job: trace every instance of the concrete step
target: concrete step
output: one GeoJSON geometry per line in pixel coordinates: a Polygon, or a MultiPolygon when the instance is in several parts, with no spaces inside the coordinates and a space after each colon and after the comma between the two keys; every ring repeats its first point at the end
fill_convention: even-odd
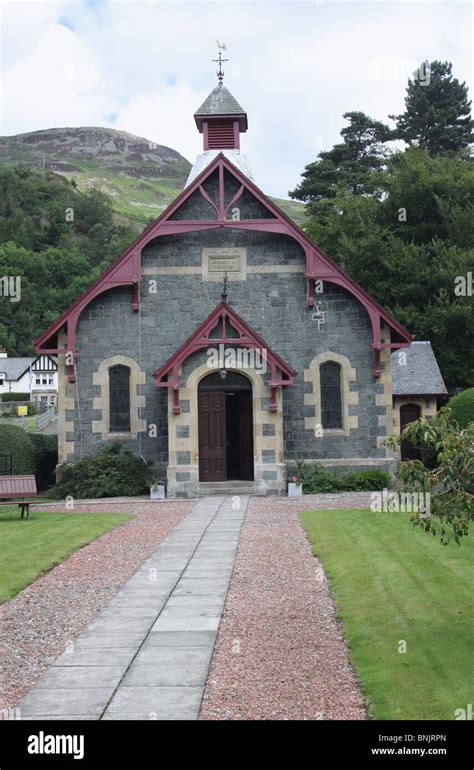
{"type": "Polygon", "coordinates": [[[247,481],[234,481],[230,480],[225,482],[200,482],[197,493],[198,496],[217,495],[240,495],[244,494],[253,495],[265,496],[265,492],[258,489],[254,483],[247,481]]]}

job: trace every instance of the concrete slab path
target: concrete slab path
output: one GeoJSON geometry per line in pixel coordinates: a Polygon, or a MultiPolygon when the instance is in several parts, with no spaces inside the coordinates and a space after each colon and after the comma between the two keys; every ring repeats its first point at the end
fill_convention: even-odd
{"type": "Polygon", "coordinates": [[[223,609],[249,497],[207,497],[200,500],[90,625],[70,644],[71,649],[62,654],[43,677],[19,704],[21,719],[149,720],[154,719],[197,719],[220,620],[223,609]]]}

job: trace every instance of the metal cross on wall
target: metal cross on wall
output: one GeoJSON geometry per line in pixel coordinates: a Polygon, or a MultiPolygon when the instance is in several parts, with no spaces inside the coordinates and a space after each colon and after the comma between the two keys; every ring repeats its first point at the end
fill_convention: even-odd
{"type": "Polygon", "coordinates": [[[228,275],[227,270],[224,275],[223,284],[223,289],[221,297],[222,301],[223,302],[227,302],[227,289],[228,275]]]}

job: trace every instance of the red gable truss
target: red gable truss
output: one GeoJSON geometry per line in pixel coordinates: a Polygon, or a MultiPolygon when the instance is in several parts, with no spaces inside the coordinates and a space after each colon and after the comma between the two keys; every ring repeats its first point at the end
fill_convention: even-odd
{"type": "MultiPolygon", "coordinates": [[[[139,286],[141,279],[141,254],[145,246],[158,236],[226,228],[283,234],[292,238],[300,244],[306,255],[306,276],[308,284],[308,306],[314,307],[314,282],[318,279],[340,285],[356,297],[367,310],[372,325],[375,377],[380,376],[380,349],[385,348],[397,348],[410,346],[413,336],[354,281],[308,237],[251,181],[224,156],[221,152],[203,171],[112,265],[62,315],[34,343],[37,353],[76,353],[76,326],[83,310],[95,297],[112,288],[125,285],[133,286],[132,310],[139,310],[139,286]],[[269,218],[245,220],[227,219],[228,213],[246,190],[269,210],[269,218]],[[206,220],[171,219],[173,215],[197,190],[215,211],[215,218],[206,220]],[[212,200],[202,185],[205,180],[217,170],[218,174],[219,192],[218,203],[212,200]],[[239,189],[226,206],[224,195],[224,175],[226,171],[239,182],[239,189]],[[392,342],[381,342],[381,321],[386,323],[397,339],[392,342]],[[58,349],[57,334],[65,328],[67,333],[67,348],[58,349]]],[[[69,367],[69,381],[74,381],[74,364],[69,367]]]]}
{"type": "Polygon", "coordinates": [[[176,352],[153,376],[158,387],[172,387],[174,392],[174,399],[173,412],[178,415],[180,409],[179,405],[178,388],[184,384],[179,379],[179,368],[186,359],[195,352],[203,349],[222,344],[230,346],[234,345],[251,349],[258,349],[265,353],[265,362],[269,364],[271,376],[267,383],[271,388],[271,402],[270,411],[277,411],[276,396],[276,386],[285,386],[293,384],[297,373],[283,361],[280,356],[270,349],[263,339],[257,335],[245,321],[225,302],[221,302],[208,317],[176,352]],[[227,335],[228,326],[237,333],[236,337],[227,335]],[[210,337],[211,333],[216,329],[221,330],[219,337],[210,337]],[[278,378],[276,369],[280,369],[282,377],[278,378]]]}

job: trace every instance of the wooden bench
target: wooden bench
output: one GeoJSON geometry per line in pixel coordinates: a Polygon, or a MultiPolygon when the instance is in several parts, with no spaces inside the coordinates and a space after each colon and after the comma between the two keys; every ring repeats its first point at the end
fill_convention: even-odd
{"type": "Polygon", "coordinates": [[[0,506],[10,505],[12,500],[16,500],[21,499],[17,506],[21,508],[21,519],[24,519],[26,512],[26,519],[29,519],[29,504],[35,500],[27,500],[24,498],[35,497],[37,494],[35,475],[10,475],[8,476],[0,476],[0,501],[0,506]]]}

